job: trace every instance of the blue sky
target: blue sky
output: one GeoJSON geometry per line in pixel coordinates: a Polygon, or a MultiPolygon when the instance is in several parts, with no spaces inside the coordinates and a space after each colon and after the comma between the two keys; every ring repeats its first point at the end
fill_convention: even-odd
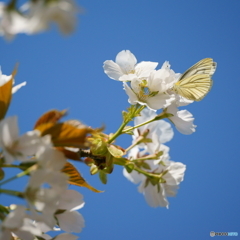
{"type": "MultiPolygon", "coordinates": [[[[169,60],[173,70],[181,73],[198,61],[207,57],[212,58],[219,64],[213,78],[214,82],[211,92],[201,101],[185,107],[194,115],[197,131],[189,136],[180,134],[174,127],[175,136],[172,141],[166,144],[170,147],[170,155],[172,160],[181,162],[187,165],[186,175],[175,198],[170,198],[170,209],[149,207],[135,185],[123,177],[122,168],[117,166],[109,177],[108,185],[101,184],[97,176],[90,176],[88,168],[81,164],[75,164],[91,185],[106,192],[97,194],[83,188],[77,188],[84,196],[87,205],[81,210],[87,225],[79,235],[83,239],[118,240],[199,239],[209,239],[209,231],[222,232],[240,232],[239,182],[240,160],[239,94],[240,82],[239,76],[240,52],[240,2],[235,0],[169,1],[152,0],[92,1],[84,0],[78,3],[85,9],[78,19],[78,27],[70,37],[64,37],[54,28],[50,31],[33,36],[19,35],[10,43],[0,38],[0,65],[4,74],[10,74],[16,62],[19,62],[19,70],[16,79],[16,83],[27,81],[27,85],[14,95],[8,116],[18,115],[21,133],[31,130],[38,116],[51,109],[69,109],[69,116],[65,119],[78,119],[94,128],[105,125],[107,134],[116,131],[121,122],[121,111],[128,107],[127,96],[123,90],[121,83],[110,79],[103,72],[102,65],[105,60],[113,60],[119,51],[127,49],[134,53],[139,61],[156,61],[161,65],[165,60],[169,60]]],[[[117,143],[125,148],[130,144],[131,138],[127,136],[119,139],[117,143]]],[[[11,189],[22,188],[21,180],[8,185],[11,189]]],[[[6,201],[1,194],[1,202],[6,201]]]]}

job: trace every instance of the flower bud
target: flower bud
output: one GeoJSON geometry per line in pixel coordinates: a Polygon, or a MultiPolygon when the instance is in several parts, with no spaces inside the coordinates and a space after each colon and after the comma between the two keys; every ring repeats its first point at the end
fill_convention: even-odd
{"type": "Polygon", "coordinates": [[[102,155],[102,156],[106,155],[108,151],[106,142],[99,138],[98,139],[94,139],[92,142],[92,145],[90,149],[93,155],[102,155]]]}

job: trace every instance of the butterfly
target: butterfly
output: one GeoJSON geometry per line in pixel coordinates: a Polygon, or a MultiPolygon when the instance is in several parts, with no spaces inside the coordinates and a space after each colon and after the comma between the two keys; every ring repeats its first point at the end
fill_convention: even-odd
{"type": "Polygon", "coordinates": [[[215,71],[217,66],[216,62],[213,62],[213,59],[209,58],[206,58],[201,60],[191,67],[180,77],[179,81],[175,83],[172,89],[174,91],[185,98],[190,100],[199,101],[203,99],[210,90],[212,86],[213,82],[211,78],[215,71]]]}

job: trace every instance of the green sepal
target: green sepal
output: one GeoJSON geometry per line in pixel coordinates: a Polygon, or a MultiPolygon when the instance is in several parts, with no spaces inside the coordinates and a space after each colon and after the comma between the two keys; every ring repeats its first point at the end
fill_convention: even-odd
{"type": "Polygon", "coordinates": [[[124,158],[114,158],[113,160],[114,164],[123,166],[127,165],[130,161],[128,159],[124,158]]]}
{"type": "Polygon", "coordinates": [[[111,155],[116,158],[121,158],[125,153],[120,149],[113,145],[109,145],[107,148],[111,155]]]}
{"type": "Polygon", "coordinates": [[[151,170],[151,168],[148,163],[142,161],[140,165],[142,168],[149,170],[151,170]]]}
{"type": "Polygon", "coordinates": [[[114,165],[113,163],[113,159],[114,159],[112,155],[109,153],[106,155],[106,167],[104,169],[105,172],[109,174],[112,173],[114,165]]]}
{"type": "Polygon", "coordinates": [[[107,183],[107,174],[103,171],[99,171],[99,177],[102,183],[105,184],[107,183]]]}
{"type": "Polygon", "coordinates": [[[129,174],[130,173],[134,170],[134,164],[132,163],[127,163],[129,164],[125,165],[125,168],[129,174]]]}

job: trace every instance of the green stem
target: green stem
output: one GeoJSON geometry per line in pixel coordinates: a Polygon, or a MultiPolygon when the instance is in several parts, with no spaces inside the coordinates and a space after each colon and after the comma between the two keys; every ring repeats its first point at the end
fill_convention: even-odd
{"type": "Polygon", "coordinates": [[[0,189],[0,193],[4,193],[9,195],[16,196],[22,198],[24,198],[24,194],[22,192],[16,191],[5,189],[0,189]]]}
{"type": "Polygon", "coordinates": [[[108,141],[109,144],[113,142],[118,136],[128,131],[123,131],[124,127],[131,121],[132,121],[133,117],[141,112],[141,111],[146,107],[139,104],[136,104],[135,107],[134,111],[132,113],[128,118],[127,121],[125,118],[123,121],[121,125],[117,131],[108,141]]]}
{"type": "Polygon", "coordinates": [[[152,122],[156,120],[155,118],[152,119],[145,122],[135,126],[122,131],[122,133],[127,133],[125,132],[131,131],[142,126],[152,122]]]}
{"type": "Polygon", "coordinates": [[[137,145],[139,144],[139,141],[140,143],[143,138],[143,136],[140,136],[138,141],[137,141],[126,149],[125,148],[125,152],[127,152],[137,145]]]}
{"type": "Polygon", "coordinates": [[[145,171],[140,168],[138,168],[135,164],[134,169],[134,170],[138,172],[143,174],[144,175],[148,177],[157,178],[161,179],[160,178],[160,176],[156,174],[150,173],[145,171]]]}
{"type": "Polygon", "coordinates": [[[108,141],[109,144],[113,142],[118,136],[122,134],[124,127],[129,123],[127,122],[123,122],[117,131],[108,141]]]}
{"type": "Polygon", "coordinates": [[[36,165],[34,165],[24,171],[8,179],[4,181],[0,182],[0,186],[1,186],[11,181],[26,175],[30,173],[30,172],[36,168],[36,165]]]}

